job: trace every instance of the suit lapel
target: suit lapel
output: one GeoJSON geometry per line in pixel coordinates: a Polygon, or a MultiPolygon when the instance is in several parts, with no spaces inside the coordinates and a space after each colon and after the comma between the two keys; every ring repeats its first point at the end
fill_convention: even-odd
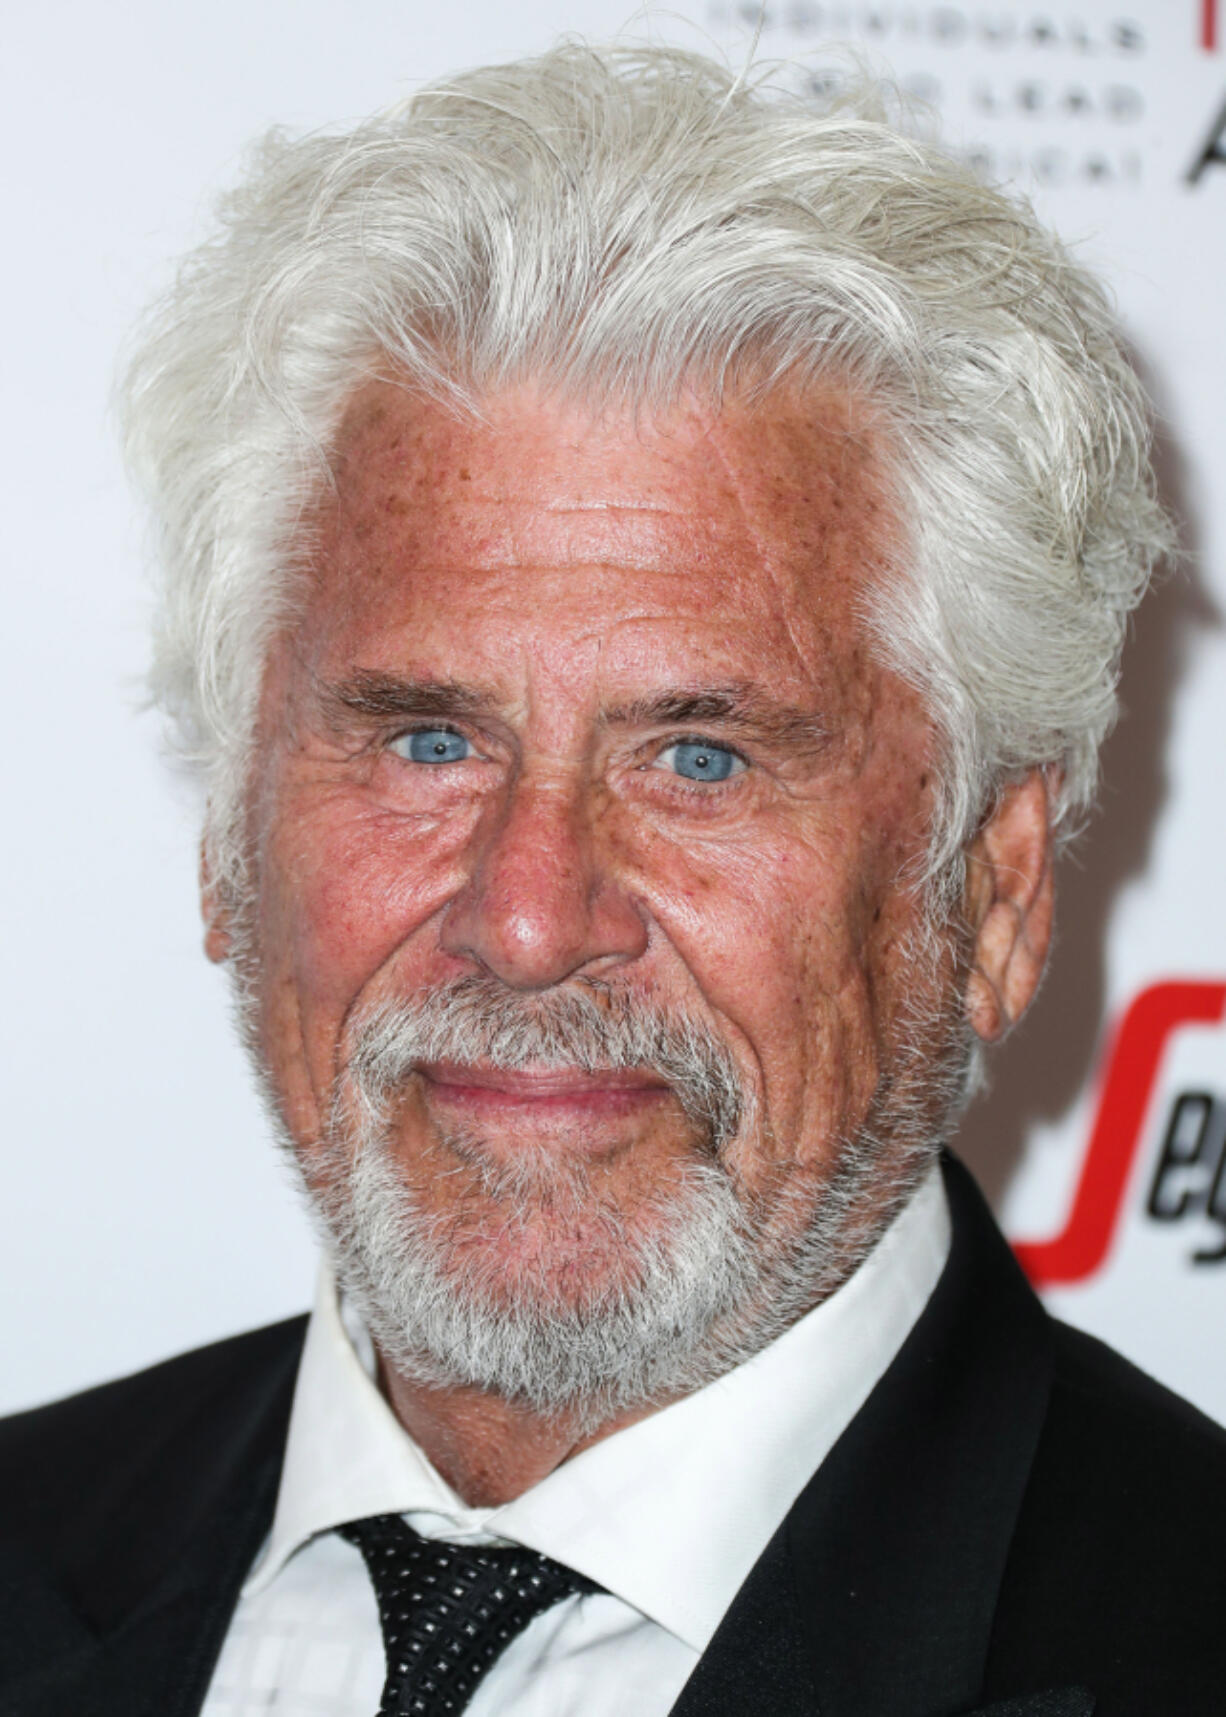
{"type": "Polygon", "coordinates": [[[105,1637],[78,1641],[70,1648],[48,1652],[41,1664],[8,1683],[0,1694],[1,1717],[148,1717],[197,1717],[207,1687],[212,1664],[237,1592],[237,1581],[223,1609],[203,1593],[184,1593],[166,1599],[105,1637]]]}
{"type": "Polygon", "coordinates": [[[1084,1687],[1072,1687],[1051,1690],[1021,1698],[993,1704],[968,1714],[968,1717],[1092,1717],[1095,1706],[1094,1696],[1084,1687]]]}
{"type": "MultiPolygon", "coordinates": [[[[948,1717],[972,1712],[981,1687],[997,1592],[1047,1403],[1052,1363],[1046,1319],[966,1171],[950,1158],[944,1165],[954,1227],[950,1258],[927,1307],[889,1370],[800,1497],[722,1623],[674,1710],[674,1717],[755,1717],[763,1710],[834,1717],[948,1717]]],[[[1043,1696],[1067,1703],[1005,1705],[998,1717],[1081,1717],[1093,1708],[1075,1691],[1043,1696]]]]}
{"type": "Polygon", "coordinates": [[[9,1616],[0,1689],[1,1717],[196,1717],[240,1587],[271,1522],[301,1337],[298,1326],[281,1331],[240,1389],[207,1404],[186,1435],[157,1424],[133,1424],[134,1456],[75,1527],[73,1543],[54,1576],[40,1569],[12,1581],[38,1609],[32,1625],[21,1635],[9,1616]]]}
{"type": "Polygon", "coordinates": [[[789,1717],[812,1717],[818,1708],[816,1691],[809,1665],[797,1603],[795,1578],[782,1527],[756,1564],[673,1707],[671,1717],[789,1717]]]}

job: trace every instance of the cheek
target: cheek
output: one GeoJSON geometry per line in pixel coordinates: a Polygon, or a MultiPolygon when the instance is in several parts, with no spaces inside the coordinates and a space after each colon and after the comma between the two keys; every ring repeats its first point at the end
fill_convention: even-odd
{"type": "Polygon", "coordinates": [[[863,928],[854,885],[843,854],[814,842],[784,842],[773,848],[758,840],[741,847],[685,850],[661,843],[645,858],[643,891],[653,915],[710,1004],[739,1032],[766,1077],[767,1064],[799,1057],[798,1045],[810,1036],[823,1015],[862,991],[863,928]]]}
{"type": "MultiPolygon", "coordinates": [[[[742,845],[658,843],[638,855],[648,904],[672,949],[756,1082],[775,1143],[766,1155],[815,1165],[826,1163],[833,1141],[853,1133],[864,1119],[889,1056],[894,993],[880,945],[896,939],[897,869],[893,853],[884,852],[876,820],[860,818],[846,805],[800,838],[792,834],[768,842],[759,831],[742,845]]],[[[767,1164],[744,1162],[740,1167],[751,1181],[767,1164]]]]}
{"type": "Polygon", "coordinates": [[[263,946],[283,953],[283,980],[292,985],[300,1012],[336,1022],[441,905],[454,886],[457,841],[443,840],[437,830],[378,812],[355,813],[351,807],[338,802],[303,815],[289,811],[267,848],[262,906],[263,946]]]}

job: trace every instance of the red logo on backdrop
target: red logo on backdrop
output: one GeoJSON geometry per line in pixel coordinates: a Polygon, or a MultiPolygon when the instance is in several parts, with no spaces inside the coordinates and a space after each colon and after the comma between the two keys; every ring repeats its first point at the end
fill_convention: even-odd
{"type": "Polygon", "coordinates": [[[1208,51],[1212,51],[1217,47],[1218,35],[1218,0],[1201,0],[1201,46],[1208,51]]]}
{"type": "MultiPolygon", "coordinates": [[[[1103,1265],[1116,1229],[1128,1180],[1140,1144],[1144,1121],[1168,1042],[1179,1029],[1193,1024],[1214,1025],[1226,1019],[1226,983],[1170,981],[1152,985],[1135,998],[1123,1018],[1109,1052],[1094,1123],[1069,1219],[1063,1231],[1048,1241],[1017,1243],[1014,1251],[1035,1286],[1063,1285],[1085,1280],[1103,1265]]],[[[1201,1154],[1214,1099],[1200,1093],[1181,1096],[1164,1147],[1159,1175],[1195,1164],[1201,1154]],[[1181,1109],[1193,1095],[1209,1104],[1192,1153],[1179,1141],[1190,1136],[1189,1122],[1201,1114],[1181,1109]]],[[[1151,1214],[1170,1220],[1175,1208],[1163,1198],[1157,1179],[1151,1198],[1151,1214]]],[[[1224,1156],[1214,1176],[1210,1204],[1216,1206],[1226,1167],[1224,1156]]],[[[1185,1193],[1177,1211],[1182,1214],[1189,1200],[1185,1193]]]]}

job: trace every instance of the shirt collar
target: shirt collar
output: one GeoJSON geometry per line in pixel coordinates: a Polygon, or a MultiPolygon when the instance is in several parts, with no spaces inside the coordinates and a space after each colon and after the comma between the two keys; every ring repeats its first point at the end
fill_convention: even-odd
{"type": "Polygon", "coordinates": [[[403,1429],[376,1386],[370,1341],[347,1307],[340,1309],[331,1275],[323,1270],[299,1374],[273,1528],[244,1591],[262,1590],[306,1541],[348,1520],[389,1512],[407,1514],[426,1535],[463,1539],[496,1537],[534,1548],[578,1570],[700,1652],[792,1503],[888,1367],[926,1303],[949,1253],[949,1214],[939,1170],[934,1166],[868,1258],[842,1287],[754,1358],[701,1390],[596,1443],[508,1504],[492,1509],[467,1508],[403,1429]]]}

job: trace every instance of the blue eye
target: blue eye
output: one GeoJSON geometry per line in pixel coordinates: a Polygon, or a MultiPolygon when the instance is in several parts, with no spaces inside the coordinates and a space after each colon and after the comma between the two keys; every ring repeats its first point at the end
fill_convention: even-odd
{"type": "Polygon", "coordinates": [[[470,755],[471,747],[466,737],[447,729],[419,729],[403,735],[393,742],[393,749],[413,762],[423,764],[444,764],[462,761],[470,755]]]}
{"type": "Polygon", "coordinates": [[[669,747],[660,754],[660,760],[686,779],[702,782],[722,782],[745,768],[744,761],[735,752],[717,745],[696,741],[681,741],[669,747]]]}

